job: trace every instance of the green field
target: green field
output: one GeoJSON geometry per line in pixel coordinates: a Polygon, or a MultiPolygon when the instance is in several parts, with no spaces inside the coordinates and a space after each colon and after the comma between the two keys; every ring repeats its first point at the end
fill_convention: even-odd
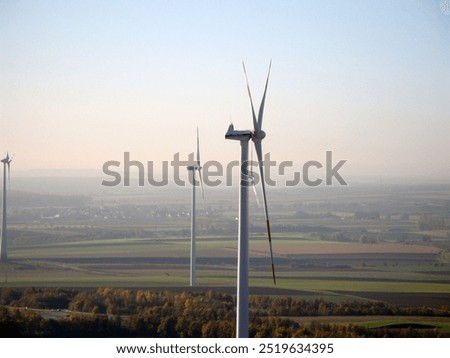
{"type": "MultiPolygon", "coordinates": [[[[112,286],[135,287],[179,286],[188,285],[189,269],[189,240],[177,238],[158,239],[129,238],[82,241],[17,247],[10,250],[10,263],[2,268],[2,286],[112,286]]],[[[274,242],[277,277],[277,288],[313,291],[317,292],[328,291],[420,292],[450,294],[450,284],[443,274],[447,266],[435,266],[435,259],[438,254],[426,247],[427,254],[411,253],[411,245],[396,245],[396,253],[382,254],[382,244],[375,245],[354,243],[342,243],[344,253],[336,254],[329,251],[329,246],[335,243],[282,238],[279,243],[274,242]],[[310,255],[297,253],[310,250],[312,245],[317,253],[323,248],[324,254],[315,253],[310,255]],[[397,261],[401,264],[389,264],[397,261]],[[377,246],[375,254],[373,246],[377,246]]],[[[235,285],[236,271],[236,239],[198,238],[198,285],[214,286],[235,285]]],[[[252,257],[251,261],[250,282],[252,286],[271,288],[271,276],[265,255],[266,245],[265,239],[255,239],[250,246],[252,257]]]]}

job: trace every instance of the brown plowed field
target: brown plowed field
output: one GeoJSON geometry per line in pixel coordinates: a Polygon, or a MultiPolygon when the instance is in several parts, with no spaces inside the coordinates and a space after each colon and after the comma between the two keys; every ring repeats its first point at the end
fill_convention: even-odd
{"type": "Polygon", "coordinates": [[[284,255],[315,254],[360,254],[364,253],[373,254],[394,253],[405,254],[437,254],[442,250],[436,247],[421,245],[413,245],[389,243],[373,244],[351,243],[301,243],[297,245],[274,242],[273,246],[274,250],[277,254],[284,255]]]}

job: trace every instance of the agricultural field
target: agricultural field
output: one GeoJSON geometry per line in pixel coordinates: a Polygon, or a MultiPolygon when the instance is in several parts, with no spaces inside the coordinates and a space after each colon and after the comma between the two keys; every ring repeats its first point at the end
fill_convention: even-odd
{"type": "MultiPolygon", "coordinates": [[[[447,312],[450,301],[450,186],[403,186],[385,187],[373,186],[368,189],[364,187],[317,189],[280,189],[269,192],[277,284],[272,283],[267,242],[264,231],[263,210],[253,201],[251,205],[250,280],[251,294],[344,302],[352,300],[376,301],[403,306],[428,307],[447,312]]],[[[44,198],[34,195],[27,201],[26,195],[19,193],[20,205],[15,205],[11,213],[8,248],[9,262],[0,267],[0,287],[72,287],[81,288],[114,287],[166,290],[206,291],[212,289],[235,295],[237,251],[237,196],[226,190],[210,193],[203,209],[199,209],[197,251],[197,288],[189,288],[190,212],[190,193],[177,190],[168,195],[98,195],[52,198],[52,205],[43,207],[44,198]]],[[[355,323],[367,326],[406,324],[402,317],[328,317],[322,321],[355,323]]],[[[436,325],[438,319],[409,317],[407,322],[436,325]]],[[[449,317],[442,317],[439,322],[446,333],[450,324],[449,317]]]]}

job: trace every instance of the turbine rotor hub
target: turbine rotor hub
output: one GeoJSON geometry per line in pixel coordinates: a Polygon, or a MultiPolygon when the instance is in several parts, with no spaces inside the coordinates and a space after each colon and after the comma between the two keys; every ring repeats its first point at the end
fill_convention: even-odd
{"type": "Polygon", "coordinates": [[[266,134],[263,130],[257,130],[259,131],[254,131],[252,134],[252,139],[255,140],[255,139],[257,140],[261,140],[265,138],[266,134]]]}

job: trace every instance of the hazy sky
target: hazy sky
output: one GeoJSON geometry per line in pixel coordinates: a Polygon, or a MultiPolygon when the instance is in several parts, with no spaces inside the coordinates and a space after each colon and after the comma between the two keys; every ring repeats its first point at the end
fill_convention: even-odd
{"type": "Polygon", "coordinates": [[[450,178],[450,16],[440,11],[441,0],[311,1],[0,1],[0,152],[15,153],[13,168],[18,176],[36,169],[93,169],[100,173],[104,161],[123,160],[123,152],[128,151],[133,159],[147,161],[171,160],[177,151],[184,157],[195,149],[195,129],[199,126],[204,160],[230,161],[239,158],[239,143],[225,140],[224,135],[231,120],[237,129],[251,129],[251,115],[241,63],[245,60],[255,101],[259,105],[269,61],[273,61],[264,122],[267,137],[263,144],[274,160],[292,160],[298,169],[308,160],[325,161],[325,151],[332,150],[336,160],[347,159],[344,172],[348,175],[381,177],[404,176],[450,178]]]}

